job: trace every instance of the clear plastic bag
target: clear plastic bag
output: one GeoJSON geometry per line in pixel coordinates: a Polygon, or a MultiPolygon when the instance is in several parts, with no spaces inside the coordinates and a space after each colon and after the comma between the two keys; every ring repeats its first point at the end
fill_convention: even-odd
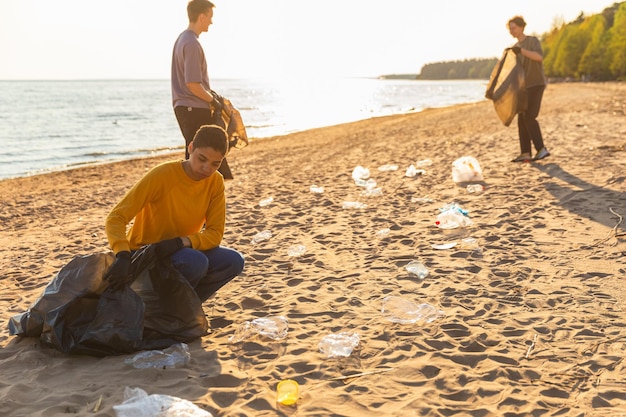
{"type": "Polygon", "coordinates": [[[145,391],[139,388],[135,388],[125,387],[124,400],[122,404],[112,406],[117,417],[214,417],[211,413],[200,408],[187,400],[167,395],[157,394],[148,395],[145,391]]]}
{"type": "Polygon", "coordinates": [[[455,183],[460,183],[474,181],[483,181],[483,176],[481,167],[477,159],[471,156],[464,156],[454,161],[452,165],[452,178],[455,183]]]}

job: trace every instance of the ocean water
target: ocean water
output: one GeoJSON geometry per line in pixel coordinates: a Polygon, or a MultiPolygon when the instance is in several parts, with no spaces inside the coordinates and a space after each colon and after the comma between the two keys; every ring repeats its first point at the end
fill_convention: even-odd
{"type": "MultiPolygon", "coordinates": [[[[180,151],[185,143],[172,110],[169,80],[79,80],[75,81],[0,81],[0,179],[32,175],[90,164],[180,151]]],[[[475,80],[444,81],[386,80],[370,78],[345,78],[337,79],[278,80],[260,79],[212,79],[212,88],[233,103],[240,110],[249,137],[253,140],[385,115],[396,114],[483,100],[487,81],[475,80]]]]}

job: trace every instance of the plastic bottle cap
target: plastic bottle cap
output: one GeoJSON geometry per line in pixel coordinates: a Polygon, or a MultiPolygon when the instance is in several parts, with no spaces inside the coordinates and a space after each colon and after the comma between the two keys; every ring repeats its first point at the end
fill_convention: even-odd
{"type": "Polygon", "coordinates": [[[280,381],[277,386],[277,401],[284,405],[291,405],[295,404],[298,400],[299,396],[299,387],[297,382],[289,379],[280,381]]]}

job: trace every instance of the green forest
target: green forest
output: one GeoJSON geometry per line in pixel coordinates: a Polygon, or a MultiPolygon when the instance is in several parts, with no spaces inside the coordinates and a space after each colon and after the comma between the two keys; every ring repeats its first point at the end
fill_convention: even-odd
{"type": "MultiPolygon", "coordinates": [[[[546,76],[552,80],[571,80],[594,81],[626,80],[626,2],[615,3],[598,14],[587,16],[581,13],[577,19],[569,23],[555,23],[550,31],[538,36],[541,40],[544,56],[544,68],[546,76]]],[[[431,63],[424,65],[418,75],[385,76],[381,78],[407,78],[437,80],[446,79],[488,79],[493,68],[497,62],[496,58],[431,63]]]]}

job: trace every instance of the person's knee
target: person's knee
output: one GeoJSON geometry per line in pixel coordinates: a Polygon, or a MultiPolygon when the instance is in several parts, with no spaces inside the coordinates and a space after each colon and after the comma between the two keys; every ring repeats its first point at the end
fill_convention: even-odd
{"type": "Polygon", "coordinates": [[[235,272],[235,276],[239,275],[243,271],[245,264],[245,260],[244,255],[237,251],[233,251],[233,259],[232,263],[233,267],[233,271],[235,272]]]}

